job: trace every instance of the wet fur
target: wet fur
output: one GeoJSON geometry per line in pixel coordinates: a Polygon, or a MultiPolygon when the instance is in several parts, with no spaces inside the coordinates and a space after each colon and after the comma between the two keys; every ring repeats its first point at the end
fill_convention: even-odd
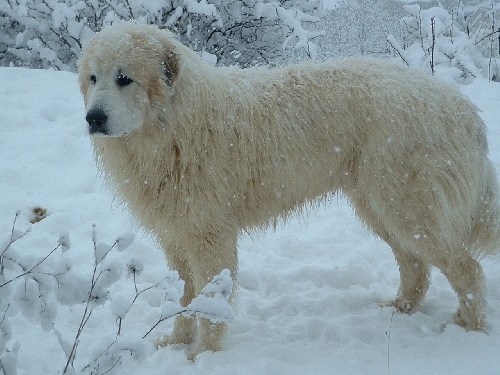
{"type": "MultiPolygon", "coordinates": [[[[79,78],[87,110],[99,107],[105,110],[119,137],[92,137],[99,167],[141,224],[155,234],[164,250],[170,267],[177,270],[186,284],[182,304],[188,304],[212,278],[226,268],[237,278],[237,238],[242,231],[263,228],[334,192],[341,192],[349,197],[359,218],[391,246],[401,271],[401,284],[392,305],[406,313],[421,302],[429,286],[429,271],[434,265],[443,272],[458,295],[460,307],[454,321],[468,330],[481,330],[484,326],[485,293],[483,275],[477,257],[498,252],[499,229],[496,174],[487,156],[485,129],[475,107],[457,91],[418,72],[383,61],[355,59],[319,63],[309,62],[275,69],[259,68],[245,69],[212,67],[166,32],[151,26],[123,24],[111,27],[96,35],[85,48],[79,66],[79,78]],[[113,79],[120,68],[138,84],[127,91],[113,92],[113,79]],[[88,77],[93,74],[113,78],[100,89],[92,88],[88,77]]],[[[225,326],[200,319],[199,340],[193,356],[204,350],[220,351],[225,326]]],[[[198,324],[194,318],[177,317],[172,335],[164,343],[190,343],[195,340],[198,324]]]]}

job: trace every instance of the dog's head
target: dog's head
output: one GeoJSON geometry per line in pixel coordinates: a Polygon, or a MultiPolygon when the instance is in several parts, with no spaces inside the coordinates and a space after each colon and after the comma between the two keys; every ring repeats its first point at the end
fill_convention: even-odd
{"type": "Polygon", "coordinates": [[[91,135],[98,135],[118,137],[126,135],[140,128],[150,120],[152,107],[172,96],[175,82],[179,75],[179,58],[174,45],[172,33],[160,30],[155,26],[139,25],[131,23],[124,23],[109,27],[93,37],[86,46],[79,61],[79,81],[87,112],[86,117],[91,135]]]}

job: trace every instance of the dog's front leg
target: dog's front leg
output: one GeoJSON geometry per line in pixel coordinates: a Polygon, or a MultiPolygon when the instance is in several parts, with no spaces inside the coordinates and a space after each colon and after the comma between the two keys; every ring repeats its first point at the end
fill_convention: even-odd
{"type": "MultiPolygon", "coordinates": [[[[191,237],[190,243],[187,251],[191,253],[189,257],[189,263],[194,283],[195,293],[197,296],[204,287],[225,269],[230,271],[233,282],[233,292],[231,299],[233,298],[236,287],[237,267],[237,231],[216,231],[211,230],[191,237]]],[[[194,351],[189,355],[192,360],[200,353],[206,351],[219,351],[222,347],[222,342],[226,328],[226,323],[216,323],[206,318],[199,318],[199,341],[194,351]]]]}
{"type": "MultiPolygon", "coordinates": [[[[166,238],[160,238],[160,242],[164,250],[168,262],[169,268],[178,272],[180,279],[184,281],[184,293],[180,301],[181,305],[185,307],[189,305],[195,296],[195,289],[192,274],[189,263],[185,256],[181,251],[180,246],[181,241],[175,239],[169,236],[166,238]]],[[[164,337],[156,343],[158,347],[162,347],[173,344],[190,344],[195,341],[197,333],[197,325],[196,318],[187,316],[180,315],[175,318],[173,333],[164,337]]]]}

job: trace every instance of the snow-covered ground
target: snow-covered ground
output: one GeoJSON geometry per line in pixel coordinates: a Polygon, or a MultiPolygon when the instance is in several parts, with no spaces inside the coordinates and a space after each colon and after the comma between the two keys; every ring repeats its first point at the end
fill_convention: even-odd
{"type": "MultiPolygon", "coordinates": [[[[458,307],[457,298],[445,278],[438,271],[432,274],[432,285],[422,306],[410,315],[395,314],[392,308],[380,308],[376,302],[393,298],[399,284],[399,273],[390,248],[372,235],[359,224],[346,201],[336,198],[307,214],[259,235],[242,237],[239,245],[240,263],[240,292],[223,353],[201,353],[194,363],[186,359],[185,348],[179,346],[148,351],[141,362],[124,359],[125,365],[116,369],[119,374],[155,375],[160,374],[252,375],[261,374],[457,374],[500,375],[500,257],[482,260],[488,287],[487,333],[467,332],[452,324],[445,325],[458,307]]],[[[139,276],[141,283],[156,282],[166,275],[167,267],[161,251],[150,238],[135,227],[131,219],[104,186],[95,168],[90,142],[85,129],[83,104],[75,75],[70,73],[12,68],[1,68],[0,74],[0,247],[9,240],[15,213],[20,211],[16,226],[20,231],[28,228],[32,208],[38,206],[48,209],[48,217],[31,226],[31,230],[12,249],[24,256],[43,257],[56,245],[61,233],[69,234],[71,248],[64,254],[81,274],[91,276],[93,261],[92,223],[100,241],[111,243],[122,233],[136,232],[136,241],[120,255],[144,261],[144,270],[139,276]]],[[[34,316],[34,323],[19,313],[9,317],[13,335],[6,347],[11,349],[19,342],[17,374],[58,374],[64,368],[66,358],[54,330],[43,331],[34,316]]],[[[480,108],[489,130],[490,156],[500,171],[500,132],[499,115],[500,85],[477,79],[470,85],[461,88],[480,108]]],[[[108,302],[94,310],[80,339],[74,366],[78,370],[115,336],[117,327],[108,302]]],[[[141,336],[155,324],[161,312],[155,296],[142,295],[127,316],[122,328],[124,334],[141,336]]],[[[83,305],[59,307],[53,326],[65,341],[72,343],[83,313],[83,305]]],[[[148,343],[171,330],[172,320],[167,320],[145,339],[148,343]]],[[[113,286],[111,297],[134,287],[129,277],[113,286]]]]}

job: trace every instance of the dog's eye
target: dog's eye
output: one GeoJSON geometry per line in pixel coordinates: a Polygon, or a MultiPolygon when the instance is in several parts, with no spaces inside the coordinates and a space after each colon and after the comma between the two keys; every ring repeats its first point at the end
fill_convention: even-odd
{"type": "Polygon", "coordinates": [[[97,79],[96,80],[96,76],[95,75],[91,75],[90,78],[90,82],[93,84],[95,84],[97,79]]]}
{"type": "Polygon", "coordinates": [[[118,86],[126,86],[132,83],[133,81],[132,79],[123,74],[119,74],[118,79],[117,77],[117,82],[118,86]]]}

